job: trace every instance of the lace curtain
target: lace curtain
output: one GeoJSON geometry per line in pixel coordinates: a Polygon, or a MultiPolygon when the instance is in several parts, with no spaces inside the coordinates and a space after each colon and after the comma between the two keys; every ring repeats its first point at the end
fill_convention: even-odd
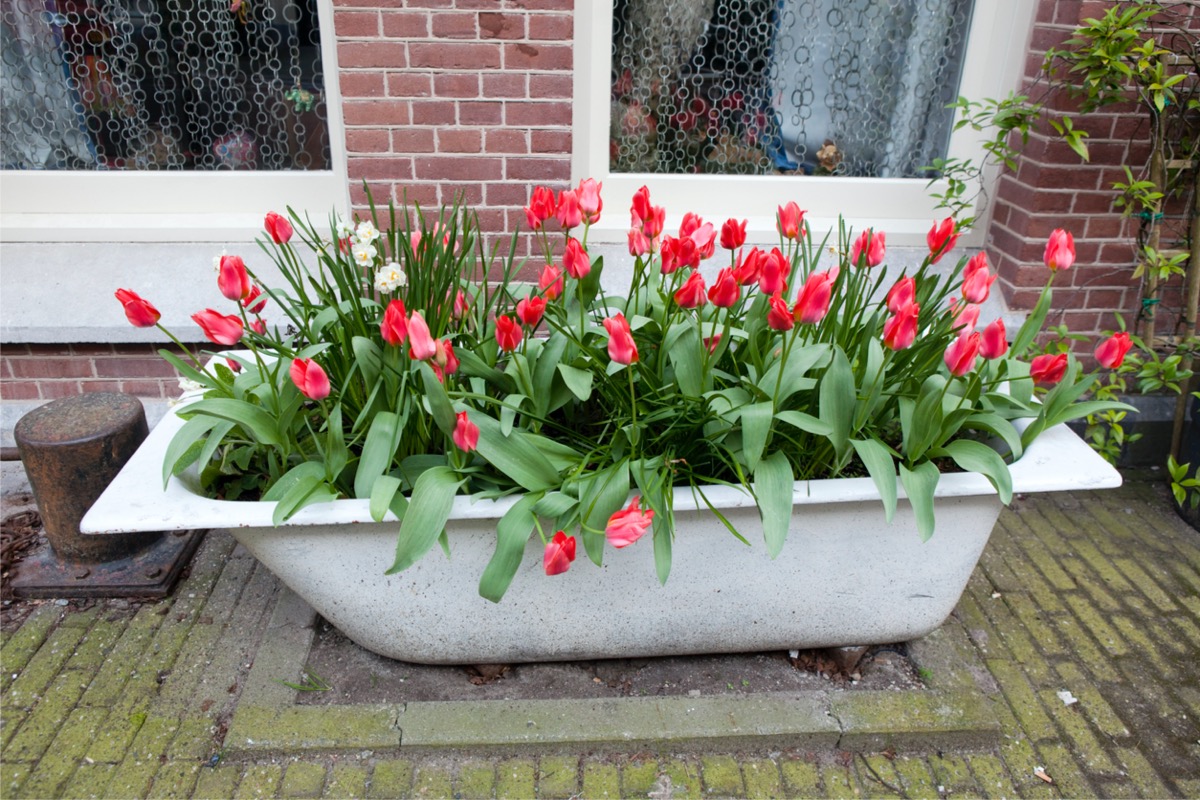
{"type": "Polygon", "coordinates": [[[793,173],[899,177],[924,176],[923,168],[945,152],[953,116],[944,107],[956,97],[972,0],[619,0],[614,4],[611,160],[615,172],[647,172],[745,174],[793,173]]]}
{"type": "Polygon", "coordinates": [[[50,170],[207,170],[228,169],[303,170],[328,168],[328,142],[316,0],[6,0],[0,10],[0,168],[50,170]]]}

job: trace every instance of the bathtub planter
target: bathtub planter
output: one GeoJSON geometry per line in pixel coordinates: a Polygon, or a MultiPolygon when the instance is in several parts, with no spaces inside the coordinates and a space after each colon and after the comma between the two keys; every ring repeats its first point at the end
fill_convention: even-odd
{"type": "MultiPolygon", "coordinates": [[[[753,545],[741,545],[688,489],[675,492],[676,536],[670,579],[664,587],[656,578],[651,541],[606,553],[603,568],[582,561],[564,575],[543,575],[541,540],[531,537],[522,565],[501,603],[495,604],[477,595],[478,580],[494,550],[496,522],[517,498],[495,501],[458,497],[447,529],[453,559],[434,551],[401,574],[384,575],[395,553],[396,521],[373,522],[366,500],[347,499],[306,507],[279,528],[270,524],[274,503],[212,500],[194,492],[186,476],[160,488],[164,449],[183,421],[169,413],[83,520],[82,531],[95,534],[199,528],[224,528],[321,615],[361,646],[391,658],[424,663],[497,663],[748,651],[898,642],[923,636],[942,624],[956,604],[986,544],[1002,506],[991,485],[980,474],[943,474],[937,490],[937,532],[923,543],[903,492],[892,524],[887,524],[875,485],[868,477],[796,482],[792,526],[784,551],[773,561],[766,556],[757,510],[747,492],[715,486],[705,494],[753,545]]],[[[1115,487],[1121,476],[1063,425],[1041,434],[1011,470],[1014,493],[1115,487]]]]}

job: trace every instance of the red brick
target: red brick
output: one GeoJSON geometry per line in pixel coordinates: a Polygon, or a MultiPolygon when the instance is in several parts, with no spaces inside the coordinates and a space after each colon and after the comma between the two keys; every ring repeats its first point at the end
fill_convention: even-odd
{"type": "Polygon", "coordinates": [[[346,145],[348,153],[385,153],[391,151],[390,135],[388,129],[350,129],[346,131],[346,145]]]}
{"type": "Polygon", "coordinates": [[[528,142],[529,138],[528,132],[520,129],[500,128],[487,130],[484,145],[487,152],[493,154],[514,154],[521,155],[528,154],[530,150],[528,142]]]}
{"type": "Polygon", "coordinates": [[[1116,194],[1110,191],[1101,192],[1083,192],[1076,194],[1071,211],[1077,214],[1110,214],[1115,213],[1113,204],[1116,194]]]}
{"type": "MultiPolygon", "coordinates": [[[[533,11],[570,11],[574,9],[575,5],[575,0],[509,0],[509,6],[516,8],[527,9],[533,11]]],[[[486,2],[486,0],[474,0],[477,2],[486,2]]],[[[460,0],[460,5],[464,1],[460,0]]]]}
{"type": "Polygon", "coordinates": [[[343,105],[344,122],[347,127],[364,126],[386,126],[410,124],[411,116],[408,102],[394,100],[379,100],[359,101],[347,100],[343,105]]]}
{"type": "Polygon", "coordinates": [[[434,101],[413,101],[412,106],[412,124],[417,125],[450,125],[456,122],[455,102],[447,100],[436,100],[434,101]]]}
{"type": "Polygon", "coordinates": [[[1065,167],[1043,166],[1038,171],[1039,178],[1036,185],[1043,188],[1054,189],[1078,189],[1082,190],[1095,189],[1100,185],[1100,174],[1097,170],[1086,167],[1065,167]]]}
{"type": "Polygon", "coordinates": [[[335,0],[335,7],[344,9],[363,8],[393,9],[402,7],[406,4],[407,0],[335,0]]]}
{"type": "Polygon", "coordinates": [[[556,45],[516,43],[504,45],[504,68],[508,70],[532,69],[545,70],[570,70],[573,66],[573,47],[569,45],[556,45]]]}
{"type": "Polygon", "coordinates": [[[378,12],[368,11],[347,11],[339,10],[334,13],[334,23],[336,36],[343,38],[348,37],[378,37],[380,33],[380,21],[378,12]]]}
{"type": "Polygon", "coordinates": [[[573,97],[573,81],[570,75],[540,74],[531,74],[529,78],[529,97],[539,99],[569,99],[573,97]]]}
{"type": "Polygon", "coordinates": [[[412,66],[420,68],[472,70],[489,69],[501,68],[501,53],[499,45],[488,43],[474,43],[462,42],[450,43],[441,42],[437,43],[414,43],[408,46],[412,66]]]}
{"type": "Polygon", "coordinates": [[[436,151],[434,130],[422,128],[408,127],[391,130],[392,152],[399,154],[431,153],[436,151]]]}
{"type": "Polygon", "coordinates": [[[400,205],[406,202],[411,206],[418,204],[425,208],[435,208],[440,204],[438,186],[432,183],[406,184],[394,186],[395,191],[391,195],[393,202],[400,205]]]}
{"type": "Polygon", "coordinates": [[[384,38],[407,40],[429,37],[430,14],[419,12],[386,11],[382,15],[382,29],[384,38]]]}
{"type": "Polygon", "coordinates": [[[138,396],[147,397],[168,397],[177,391],[173,388],[169,388],[164,382],[130,380],[122,382],[124,392],[138,396]]]}
{"type": "Polygon", "coordinates": [[[477,98],[480,94],[480,84],[479,75],[468,73],[451,73],[435,75],[433,79],[434,94],[439,97],[464,98],[477,98]]]}
{"type": "Polygon", "coordinates": [[[352,157],[348,159],[348,174],[351,180],[357,182],[364,180],[407,180],[413,178],[413,160],[409,158],[392,157],[378,158],[356,158],[352,157]]]}
{"type": "Polygon", "coordinates": [[[1149,121],[1144,115],[1130,115],[1117,118],[1114,123],[1111,135],[1113,139],[1121,140],[1134,139],[1142,139],[1148,135],[1149,121]]]}
{"type": "Polygon", "coordinates": [[[103,392],[124,392],[124,382],[117,380],[86,380],[81,382],[81,388],[84,393],[103,392]]]}
{"type": "MultiPolygon", "coordinates": [[[[70,355],[79,356],[110,355],[114,353],[114,346],[106,343],[73,343],[69,345],[70,355]]],[[[153,352],[153,348],[147,347],[142,352],[153,352]]]]}
{"type": "Polygon", "coordinates": [[[375,98],[384,96],[385,92],[384,74],[374,71],[362,71],[340,70],[339,75],[340,88],[344,98],[375,98]]]}
{"type": "Polygon", "coordinates": [[[482,186],[480,184],[469,183],[465,184],[445,184],[440,187],[441,204],[450,205],[456,201],[461,204],[473,207],[482,220],[483,216],[483,209],[479,208],[484,203],[482,186]]]}
{"type": "Polygon", "coordinates": [[[574,22],[572,16],[562,15],[539,15],[530,15],[528,25],[529,34],[528,38],[535,41],[571,42],[573,38],[574,22]]]}
{"type": "Polygon", "coordinates": [[[5,380],[0,383],[0,399],[11,401],[24,400],[35,400],[41,397],[39,392],[37,383],[32,381],[19,381],[5,380]]]}
{"type": "Polygon", "coordinates": [[[437,38],[454,39],[476,39],[480,37],[477,25],[477,15],[473,13],[441,12],[432,15],[432,35],[437,38]]]}
{"type": "Polygon", "coordinates": [[[569,126],[572,121],[572,107],[570,103],[564,102],[526,102],[515,101],[505,104],[505,125],[515,127],[534,127],[569,126]]]}
{"type": "Polygon", "coordinates": [[[1091,290],[1086,292],[1086,299],[1085,303],[1087,308],[1106,310],[1120,310],[1126,308],[1126,291],[1111,289],[1091,290]]]}
{"type": "Polygon", "coordinates": [[[416,8],[425,8],[438,9],[455,7],[456,3],[455,0],[408,0],[406,5],[416,8]]]}
{"type": "Polygon", "coordinates": [[[420,157],[413,160],[416,180],[482,181],[489,180],[497,180],[503,177],[503,163],[501,159],[486,157],[420,157]]]}
{"type": "Polygon", "coordinates": [[[94,373],[91,360],[84,358],[22,358],[10,360],[10,367],[15,378],[37,379],[41,380],[52,379],[94,377],[94,373]]]}
{"type": "Polygon", "coordinates": [[[510,158],[506,160],[507,173],[506,177],[511,180],[556,181],[570,179],[570,159],[520,158],[510,158]]]}
{"type": "MultiPolygon", "coordinates": [[[[1124,242],[1107,243],[1103,245],[1097,258],[1097,263],[1114,264],[1127,264],[1131,266],[1136,263],[1135,246],[1132,241],[1122,241],[1124,242]]],[[[1079,248],[1077,244],[1077,252],[1079,248]]]]}
{"type": "Polygon", "coordinates": [[[39,383],[39,388],[43,399],[56,399],[66,397],[74,396],[82,393],[80,385],[78,381],[44,381],[39,383]]]}
{"type": "Polygon", "coordinates": [[[1132,277],[1132,268],[1127,266],[1118,268],[1107,266],[1094,267],[1077,265],[1071,269],[1071,285],[1078,287],[1085,287],[1090,289],[1103,288],[1126,288],[1131,285],[1132,277]]]}
{"type": "Polygon", "coordinates": [[[526,23],[527,15],[484,12],[478,14],[478,23],[481,39],[501,39],[516,40],[526,38],[526,23]]]}
{"type": "Polygon", "coordinates": [[[1118,215],[1106,215],[1088,218],[1083,234],[1088,239],[1098,239],[1127,238],[1129,234],[1126,230],[1126,219],[1118,215]]]}
{"type": "Polygon", "coordinates": [[[167,362],[161,358],[139,357],[128,357],[98,358],[94,360],[95,368],[94,375],[99,378],[162,378],[175,376],[174,368],[167,362]]]}
{"type": "MultiPolygon", "coordinates": [[[[517,206],[524,207],[529,201],[530,187],[521,183],[492,183],[484,185],[486,202],[492,206],[517,206]]],[[[522,219],[525,219],[522,210],[522,219]]]]}
{"type": "Polygon", "coordinates": [[[523,98],[528,97],[527,78],[524,73],[493,72],[482,74],[482,95],[487,98],[496,99],[523,98]]]}
{"type": "Polygon", "coordinates": [[[488,101],[465,101],[458,103],[458,123],[464,125],[502,125],[503,107],[501,103],[488,101]]]}
{"type": "Polygon", "coordinates": [[[1071,332],[1084,333],[1100,330],[1101,313],[1093,311],[1065,311],[1060,315],[1061,323],[1066,325],[1071,332]]]}
{"type": "Polygon", "coordinates": [[[377,41],[373,42],[340,42],[338,46],[338,59],[339,67],[348,69],[370,67],[379,67],[391,69],[400,69],[408,66],[408,55],[406,45],[398,42],[377,41]]]}
{"type": "Polygon", "coordinates": [[[448,153],[478,153],[482,151],[482,132],[478,130],[462,129],[439,129],[437,133],[437,152],[448,153]]]}
{"type": "Polygon", "coordinates": [[[392,97],[409,98],[424,98],[433,96],[432,83],[432,75],[425,73],[389,72],[386,77],[387,94],[392,97]]]}
{"type": "Polygon", "coordinates": [[[556,154],[571,155],[572,135],[570,131],[544,130],[534,130],[531,134],[532,145],[530,150],[537,154],[549,155],[556,154]]]}

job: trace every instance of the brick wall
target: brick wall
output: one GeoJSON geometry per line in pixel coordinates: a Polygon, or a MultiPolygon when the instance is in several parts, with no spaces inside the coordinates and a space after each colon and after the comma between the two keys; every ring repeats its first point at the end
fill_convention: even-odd
{"type": "MultiPolygon", "coordinates": [[[[144,397],[168,398],[179,396],[178,377],[174,370],[158,353],[160,345],[138,344],[76,344],[64,345],[6,344],[0,354],[0,399],[11,402],[46,401],[82,393],[104,391],[128,393],[144,397]]],[[[196,347],[197,351],[212,347],[207,344],[196,347]]]]}
{"type": "MultiPolygon", "coordinates": [[[[1078,258],[1076,266],[1056,279],[1055,315],[1049,323],[1065,322],[1076,332],[1088,334],[1117,327],[1113,311],[1120,312],[1132,326],[1140,306],[1140,284],[1135,280],[1137,220],[1125,219],[1112,204],[1117,195],[1111,184],[1125,178],[1122,165],[1128,164],[1136,176],[1149,159],[1149,121],[1135,104],[1121,104],[1076,118],[1076,127],[1087,131],[1090,161],[1086,163],[1051,133],[1035,133],[1023,149],[1016,173],[1005,170],[995,191],[993,220],[988,232],[988,249],[1011,307],[1027,309],[1034,305],[1047,275],[1042,260],[1046,237],[1054,228],[1066,228],[1075,236],[1078,258]]],[[[1100,0],[1041,0],[1027,57],[1023,93],[1037,99],[1044,90],[1036,84],[1046,50],[1060,45],[1085,18],[1101,18],[1111,3],[1100,0]]],[[[1160,333],[1175,322],[1171,309],[1179,307],[1174,286],[1164,296],[1160,312],[1160,333]]],[[[1047,105],[1053,110],[1070,110],[1070,101],[1059,95],[1047,105]]]]}
{"type": "Polygon", "coordinates": [[[522,209],[534,184],[565,185],[570,180],[573,0],[334,0],[340,84],[343,96],[351,198],[356,210],[365,210],[364,179],[370,186],[377,204],[406,197],[428,208],[452,202],[458,195],[478,210],[483,231],[512,231],[524,216],[522,209]]]}

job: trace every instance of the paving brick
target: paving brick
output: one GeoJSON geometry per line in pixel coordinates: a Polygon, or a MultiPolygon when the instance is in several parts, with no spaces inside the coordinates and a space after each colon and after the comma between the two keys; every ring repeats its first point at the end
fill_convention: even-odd
{"type": "Polygon", "coordinates": [[[1038,647],[1030,632],[1009,607],[1010,597],[1006,596],[997,600],[981,602],[985,612],[1002,638],[1013,660],[1021,664],[1028,676],[1038,685],[1043,685],[1053,676],[1045,656],[1038,647]]]}
{"type": "MultiPolygon", "coordinates": [[[[283,768],[279,765],[273,764],[249,765],[245,770],[232,797],[238,800],[251,800],[255,798],[275,797],[277,791],[282,778],[283,768]]],[[[401,793],[388,796],[395,798],[402,797],[401,793]]]]}
{"type": "Polygon", "coordinates": [[[900,779],[900,783],[906,797],[931,797],[943,794],[937,787],[937,783],[925,759],[920,757],[900,756],[895,759],[893,764],[900,779]]]}
{"type": "Polygon", "coordinates": [[[577,758],[548,756],[539,759],[537,782],[538,796],[544,798],[568,798],[577,794],[579,790],[579,766],[577,758]]]}
{"type": "Polygon", "coordinates": [[[643,759],[624,762],[621,767],[621,796],[626,798],[645,797],[658,786],[658,762],[653,759],[643,759]]]}
{"type": "Polygon", "coordinates": [[[144,654],[152,639],[154,633],[164,618],[164,611],[169,612],[169,605],[161,603],[143,605],[127,624],[120,638],[111,650],[107,659],[92,681],[80,702],[89,706],[110,706],[120,698],[131,675],[135,674],[144,654]]]}
{"type": "Polygon", "coordinates": [[[121,637],[126,625],[126,620],[111,621],[102,619],[94,622],[87,631],[85,636],[65,665],[64,669],[85,671],[90,674],[99,671],[117,641],[121,637]]]}
{"type": "Polygon", "coordinates": [[[1076,583],[1088,596],[1097,607],[1107,612],[1117,611],[1121,606],[1114,597],[1104,586],[1087,564],[1079,558],[1061,558],[1060,562],[1076,583]]]}
{"type": "Polygon", "coordinates": [[[967,763],[985,797],[1015,797],[1017,793],[1009,774],[1000,758],[990,754],[972,754],[967,757],[967,763]]]}
{"type": "Polygon", "coordinates": [[[1079,798],[1100,796],[1097,787],[1090,783],[1068,748],[1056,743],[1048,743],[1037,746],[1043,759],[1044,770],[1054,781],[1058,796],[1079,798]]]}
{"type": "Polygon", "coordinates": [[[836,799],[841,798],[857,798],[862,796],[863,792],[854,773],[850,768],[832,764],[821,764],[821,782],[824,788],[825,797],[836,799]]]}
{"type": "Polygon", "coordinates": [[[85,633],[83,629],[58,627],[53,631],[9,687],[0,706],[4,711],[20,708],[31,708],[47,687],[51,685],[85,633]]]}
{"type": "Polygon", "coordinates": [[[80,764],[59,796],[66,798],[97,798],[102,797],[116,770],[116,765],[110,764],[89,764],[85,762],[80,764]]]}
{"type": "Polygon", "coordinates": [[[1081,596],[1070,596],[1066,599],[1075,617],[1081,621],[1086,629],[1090,631],[1100,645],[1112,655],[1117,656],[1129,654],[1129,647],[1100,612],[1089,604],[1081,596]]]}
{"type": "MultiPolygon", "coordinates": [[[[374,767],[368,789],[367,796],[371,798],[398,798],[408,796],[413,781],[413,763],[407,760],[380,761],[374,767]]],[[[533,788],[531,780],[528,792],[522,796],[533,797],[533,788]]]]}
{"type": "Polygon", "coordinates": [[[6,762],[0,773],[0,789],[4,790],[0,794],[6,797],[19,797],[18,791],[29,775],[33,765],[6,762]]]}
{"type": "Polygon", "coordinates": [[[1005,597],[1005,603],[1020,621],[1039,650],[1051,656],[1064,655],[1070,653],[1049,620],[1053,615],[1043,604],[1026,595],[1012,594],[1005,597]]]}
{"type": "Polygon", "coordinates": [[[150,706],[149,698],[143,695],[137,695],[124,700],[117,706],[110,710],[101,729],[87,754],[93,761],[105,763],[115,763],[120,762],[140,729],[147,719],[150,706]]]}
{"type": "Polygon", "coordinates": [[[820,785],[820,772],[815,762],[804,759],[783,757],[780,761],[780,769],[784,782],[786,794],[790,797],[804,798],[809,797],[816,797],[821,794],[820,785]]]}
{"type": "Polygon", "coordinates": [[[98,602],[87,608],[77,609],[66,607],[60,625],[64,627],[76,627],[86,629],[90,628],[99,617],[104,610],[104,606],[98,602]]]}
{"type": "MultiPolygon", "coordinates": [[[[1156,607],[1165,612],[1174,612],[1179,608],[1168,591],[1156,580],[1167,576],[1159,575],[1152,576],[1135,561],[1128,558],[1117,558],[1112,561],[1116,566],[1156,607]]],[[[1164,580],[1172,589],[1176,589],[1171,581],[1164,580]]]]}
{"type": "Polygon", "coordinates": [[[22,794],[27,797],[50,797],[65,796],[61,792],[82,760],[87,749],[106,712],[102,709],[76,708],[65,720],[56,736],[40,759],[22,788],[22,794]]]}
{"type": "Polygon", "coordinates": [[[1073,662],[1062,662],[1056,665],[1056,670],[1062,679],[1063,689],[1070,692],[1079,700],[1078,707],[1102,733],[1110,737],[1120,737],[1129,735],[1129,731],[1123,722],[1102,695],[1090,678],[1084,674],[1079,666],[1073,662]]]}
{"type": "Polygon", "coordinates": [[[1141,660],[1148,661],[1160,675],[1173,680],[1177,675],[1177,671],[1169,659],[1165,658],[1161,650],[1161,646],[1146,635],[1144,626],[1147,621],[1141,620],[1134,621],[1124,615],[1113,615],[1109,619],[1122,636],[1126,640],[1132,645],[1137,656],[1141,660]]]}
{"type": "Polygon", "coordinates": [[[740,797],[745,796],[745,788],[738,762],[733,757],[716,755],[711,755],[701,758],[701,774],[705,794],[709,796],[715,795],[719,796],[740,797]]]}
{"type": "Polygon", "coordinates": [[[453,776],[449,766],[442,762],[432,763],[418,763],[415,772],[412,793],[413,797],[447,798],[452,795],[453,776]]]}
{"type": "Polygon", "coordinates": [[[948,796],[960,797],[973,794],[980,795],[965,756],[960,756],[942,753],[936,753],[928,757],[928,764],[934,778],[936,792],[942,796],[948,796]]]}
{"type": "Polygon", "coordinates": [[[859,755],[854,760],[854,768],[858,775],[858,783],[862,788],[863,795],[870,798],[894,798],[906,796],[900,778],[892,761],[881,754],[859,755]]]}
{"type": "MultiPolygon", "coordinates": [[[[588,761],[583,762],[582,773],[582,785],[581,796],[588,798],[620,798],[620,772],[617,766],[607,761],[588,761]]],[[[501,796],[498,792],[497,797],[501,796]]]]}
{"type": "Polygon", "coordinates": [[[45,604],[35,608],[16,632],[6,638],[0,649],[0,691],[6,691],[17,673],[21,672],[32,657],[42,645],[52,629],[57,625],[62,615],[61,609],[53,604],[45,604]]]}
{"type": "Polygon", "coordinates": [[[1042,541],[1040,535],[1051,535],[1047,532],[1052,530],[1043,518],[1032,514],[1021,517],[1010,530],[1017,532],[1019,527],[1026,526],[1036,534],[1035,536],[1019,535],[1015,537],[1020,547],[1026,554],[1029,560],[1055,589],[1065,591],[1076,588],[1074,581],[1058,564],[1053,553],[1042,541]]]}
{"type": "MultiPolygon", "coordinates": [[[[466,800],[479,800],[483,798],[490,798],[494,796],[496,787],[496,768],[490,761],[478,760],[471,760],[460,764],[454,781],[454,796],[466,800]]],[[[336,796],[330,793],[330,797],[336,796]]]]}
{"type": "Polygon", "coordinates": [[[214,721],[207,717],[189,717],[181,720],[178,730],[170,744],[167,754],[171,760],[185,760],[204,761],[217,749],[214,740],[214,721]]]}
{"type": "Polygon", "coordinates": [[[235,787],[241,778],[242,766],[237,764],[220,764],[215,767],[205,767],[201,769],[195,788],[194,797],[199,798],[228,798],[233,797],[235,787]]]}
{"type": "MultiPolygon", "coordinates": [[[[1143,797],[1169,797],[1175,795],[1162,781],[1157,772],[1138,749],[1130,747],[1122,747],[1117,750],[1116,757],[1139,795],[1143,797]]],[[[1194,794],[1184,794],[1183,796],[1199,796],[1194,794]]]]}
{"type": "MultiPolygon", "coordinates": [[[[984,657],[1011,658],[1002,638],[991,623],[974,594],[970,593],[961,598],[955,612],[960,618],[964,627],[974,644],[984,657]]],[[[984,602],[994,602],[990,598],[984,602]]]]}
{"type": "Polygon", "coordinates": [[[784,796],[782,778],[778,765],[771,759],[757,759],[743,762],[742,767],[742,773],[746,788],[746,798],[776,798],[784,796]]]}
{"type": "Polygon", "coordinates": [[[148,796],[151,783],[161,765],[157,757],[146,760],[140,760],[130,757],[118,764],[102,796],[114,800],[125,800],[129,798],[140,798],[148,796]]]}
{"type": "Polygon", "coordinates": [[[280,797],[315,798],[320,796],[326,780],[326,771],[323,764],[300,762],[293,762],[287,766],[279,793],[280,797]]]}
{"type": "MultiPolygon", "coordinates": [[[[1200,652],[1200,627],[1192,620],[1182,615],[1175,615],[1169,618],[1172,626],[1183,633],[1184,638],[1180,639],[1164,631],[1156,636],[1159,642],[1166,642],[1170,646],[1174,644],[1178,653],[1185,655],[1191,653],[1200,652]]],[[[1157,628],[1157,624],[1152,623],[1157,628]]]]}
{"type": "Polygon", "coordinates": [[[1076,753],[1088,774],[1095,773],[1116,774],[1119,770],[1109,756],[1104,746],[1089,726],[1085,715],[1077,703],[1067,707],[1053,691],[1045,691],[1040,694],[1044,707],[1050,710],[1050,714],[1065,733],[1072,752],[1076,753]]]}
{"type": "Polygon", "coordinates": [[[5,761],[33,761],[40,758],[55,738],[63,723],[75,705],[84,688],[77,674],[68,672],[60,675],[50,684],[36,706],[16,731],[4,751],[5,761]]]}
{"type": "Polygon", "coordinates": [[[1113,592],[1125,592],[1134,590],[1132,584],[1115,567],[1109,560],[1110,556],[1101,550],[1091,541],[1080,541],[1075,544],[1075,551],[1113,592]]]}
{"type": "Polygon", "coordinates": [[[702,797],[700,773],[697,763],[679,758],[660,760],[658,780],[659,792],[661,796],[669,795],[680,800],[694,800],[702,797]]]}
{"type": "Polygon", "coordinates": [[[193,761],[169,762],[163,765],[155,776],[150,793],[155,798],[190,798],[202,771],[207,769],[197,762],[193,761]]]}
{"type": "MultiPolygon", "coordinates": [[[[356,800],[366,797],[367,789],[368,772],[366,768],[357,764],[343,763],[335,763],[330,770],[329,776],[322,796],[333,799],[348,800],[356,800]]],[[[468,792],[463,792],[461,785],[455,792],[466,800],[481,796],[491,797],[490,791],[485,795],[475,795],[468,792]]]]}
{"type": "Polygon", "coordinates": [[[1054,625],[1067,641],[1078,662],[1084,664],[1095,679],[1108,682],[1117,681],[1122,679],[1110,656],[1102,652],[1083,625],[1074,616],[1062,616],[1054,619],[1054,625]]]}
{"type": "Polygon", "coordinates": [[[1058,733],[1049,717],[1039,703],[1036,693],[1019,667],[1014,662],[995,659],[990,659],[986,662],[989,669],[998,682],[1010,708],[1017,719],[1026,735],[1035,741],[1057,738],[1058,733]]]}

